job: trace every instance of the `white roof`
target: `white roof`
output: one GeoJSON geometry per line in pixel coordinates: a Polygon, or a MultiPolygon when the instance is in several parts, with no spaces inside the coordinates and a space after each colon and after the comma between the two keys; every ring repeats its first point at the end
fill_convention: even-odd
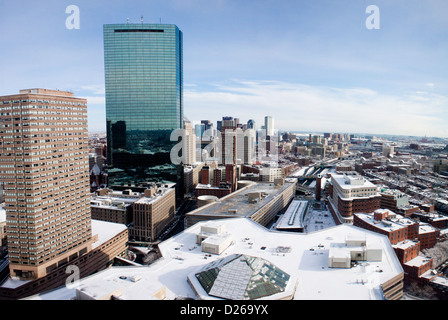
{"type": "Polygon", "coordinates": [[[448,279],[445,277],[439,276],[437,276],[435,277],[430,281],[437,284],[439,284],[437,285],[448,287],[448,279]]]}
{"type": "Polygon", "coordinates": [[[127,229],[126,225],[122,224],[103,221],[91,219],[92,232],[92,236],[98,235],[98,240],[92,244],[92,249],[101,246],[105,242],[111,239],[120,233],[127,229]]]}
{"type": "Polygon", "coordinates": [[[372,188],[376,188],[378,187],[366,179],[362,176],[342,175],[337,175],[337,174],[330,177],[343,189],[347,189],[364,188],[368,187],[372,188]]]}
{"type": "Polygon", "coordinates": [[[420,255],[407,262],[405,264],[409,266],[414,266],[418,267],[423,265],[427,263],[430,259],[430,258],[423,256],[420,255]]]}
{"type": "MultiPolygon", "coordinates": [[[[298,283],[293,299],[306,300],[338,299],[357,300],[384,299],[379,285],[404,272],[387,237],[364,229],[345,224],[307,234],[286,232],[271,231],[246,218],[230,218],[219,221],[226,224],[226,231],[233,235],[234,241],[221,255],[211,255],[201,251],[201,246],[196,243],[196,236],[206,222],[197,223],[183,232],[161,243],[159,247],[163,257],[149,266],[133,267],[113,267],[91,276],[81,281],[81,285],[85,288],[93,285],[98,291],[104,284],[104,292],[114,289],[121,289],[123,299],[153,299],[152,295],[157,288],[166,287],[167,300],[182,297],[196,298],[195,293],[187,281],[188,275],[194,272],[199,272],[205,265],[234,254],[243,254],[263,258],[297,279],[298,283]],[[382,249],[382,261],[363,262],[354,267],[346,269],[328,268],[328,259],[330,247],[333,243],[344,243],[348,235],[352,237],[366,239],[367,243],[376,243],[382,249]],[[138,276],[142,278],[137,283],[120,281],[119,276],[138,276]],[[288,248],[288,250],[277,250],[280,248],[288,248]],[[114,287],[110,288],[111,283],[114,287]]],[[[61,298],[67,297],[66,288],[61,288],[61,298]]],[[[33,298],[40,299],[48,299],[44,294],[33,298]]],[[[55,292],[50,296],[54,299],[55,292]]]]}
{"type": "Polygon", "coordinates": [[[303,228],[304,226],[303,222],[304,218],[305,211],[308,207],[308,201],[298,200],[293,200],[286,211],[279,220],[276,227],[278,229],[286,229],[303,228]]]}
{"type": "MultiPolygon", "coordinates": [[[[92,245],[92,250],[100,246],[107,241],[108,241],[128,228],[123,224],[108,222],[97,220],[92,219],[91,222],[92,232],[92,236],[98,235],[98,239],[92,245]]],[[[28,282],[28,281],[10,278],[4,282],[0,287],[15,288],[21,286],[28,282]]],[[[68,292],[63,290],[55,293],[55,297],[58,297],[65,300],[64,296],[73,296],[75,291],[68,292]]],[[[56,298],[51,298],[50,299],[51,295],[47,298],[52,300],[56,298]]]]}
{"type": "Polygon", "coordinates": [[[175,189],[171,188],[161,187],[157,189],[157,190],[152,196],[148,197],[142,197],[136,201],[135,200],[135,204],[149,204],[154,203],[157,201],[158,201],[163,198],[171,192],[175,192],[175,189]]]}
{"type": "Polygon", "coordinates": [[[406,224],[407,220],[406,219],[394,220],[395,221],[389,220],[380,220],[382,221],[375,220],[373,214],[369,213],[356,213],[355,215],[362,220],[367,223],[379,229],[386,230],[384,231],[390,232],[401,229],[406,228],[406,224]]]}
{"type": "Polygon", "coordinates": [[[419,234],[435,232],[437,229],[429,224],[423,223],[420,222],[419,227],[419,234]]]}
{"type": "Polygon", "coordinates": [[[406,239],[406,240],[396,243],[398,244],[393,245],[394,248],[405,249],[411,248],[417,244],[417,242],[412,240],[406,239]]]}

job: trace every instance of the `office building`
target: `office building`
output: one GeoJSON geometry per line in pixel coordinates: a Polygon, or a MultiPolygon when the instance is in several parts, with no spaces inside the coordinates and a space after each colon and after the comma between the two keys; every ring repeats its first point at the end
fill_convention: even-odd
{"type": "Polygon", "coordinates": [[[194,127],[194,132],[196,136],[200,141],[205,131],[205,126],[202,122],[201,124],[196,124],[194,127]]]}
{"type": "Polygon", "coordinates": [[[250,165],[254,163],[256,159],[256,133],[254,129],[244,129],[246,130],[237,129],[237,140],[236,138],[237,148],[236,146],[237,151],[236,155],[238,164],[246,164],[250,165]]]}
{"type": "Polygon", "coordinates": [[[201,120],[201,124],[204,125],[204,131],[203,136],[205,133],[205,137],[202,137],[202,139],[209,139],[215,135],[213,123],[209,120],[201,120]]]}
{"type": "Polygon", "coordinates": [[[61,264],[66,263],[91,250],[92,238],[90,219],[89,176],[87,124],[87,101],[76,97],[70,92],[40,89],[21,90],[19,94],[0,97],[0,115],[1,121],[0,144],[0,178],[4,185],[5,208],[7,216],[7,231],[10,274],[23,279],[32,279],[41,278],[61,264]]]}
{"type": "Polygon", "coordinates": [[[402,212],[409,212],[409,216],[412,212],[418,211],[418,206],[411,206],[409,202],[409,196],[403,192],[397,189],[385,189],[380,192],[381,197],[380,202],[380,207],[384,209],[388,209],[397,213],[402,212]]]}
{"type": "Polygon", "coordinates": [[[358,175],[332,175],[329,181],[328,194],[329,208],[334,218],[337,223],[353,223],[353,214],[358,212],[371,213],[380,207],[380,201],[381,197],[376,186],[372,183],[363,177],[358,175]]]}
{"type": "Polygon", "coordinates": [[[264,125],[266,132],[266,136],[274,136],[275,133],[274,128],[274,119],[270,116],[265,116],[265,127],[264,125]]]}
{"type": "Polygon", "coordinates": [[[247,129],[254,129],[252,130],[256,131],[256,127],[255,120],[251,119],[247,121],[247,129]]]}
{"type": "Polygon", "coordinates": [[[140,198],[140,193],[134,193],[130,190],[120,191],[116,191],[108,189],[100,189],[92,196],[90,202],[92,219],[122,224],[129,226],[132,221],[132,211],[133,203],[140,198]]]}
{"type": "Polygon", "coordinates": [[[196,186],[200,183],[201,179],[202,170],[204,166],[204,163],[200,162],[199,162],[192,165],[186,166],[184,168],[184,189],[186,194],[194,192],[196,186]]]}
{"type": "Polygon", "coordinates": [[[0,284],[0,299],[17,299],[29,294],[51,289],[64,283],[67,277],[66,266],[77,266],[81,271],[81,276],[86,276],[106,267],[115,256],[126,252],[127,227],[113,224],[105,224],[91,219],[90,207],[87,114],[87,101],[76,97],[70,92],[42,89],[21,90],[19,94],[0,97],[0,179],[4,186],[5,193],[6,229],[7,234],[10,277],[0,284]]]}
{"type": "Polygon", "coordinates": [[[121,224],[107,222],[91,219],[92,241],[92,250],[81,255],[77,258],[70,261],[49,272],[45,277],[32,280],[19,280],[14,277],[7,278],[6,281],[0,284],[0,300],[13,300],[22,299],[32,295],[50,292],[61,286],[68,289],[67,282],[71,278],[73,281],[69,281],[69,285],[75,285],[73,276],[75,271],[79,271],[79,278],[81,279],[90,276],[95,273],[108,268],[112,264],[116,257],[126,256],[128,237],[128,230],[125,225],[121,224]]]}
{"type": "Polygon", "coordinates": [[[208,184],[198,184],[195,189],[195,194],[197,198],[204,196],[214,196],[218,198],[221,198],[228,195],[232,192],[231,185],[227,183],[223,182],[221,182],[216,186],[208,184]]]}
{"type": "Polygon", "coordinates": [[[104,51],[106,103],[107,138],[109,174],[109,186],[132,183],[136,185],[141,182],[170,182],[177,183],[180,190],[182,185],[182,167],[173,165],[170,158],[170,152],[176,141],[170,141],[170,135],[174,129],[183,129],[183,86],[182,33],[177,26],[166,24],[129,24],[104,24],[104,51]]]}
{"type": "Polygon", "coordinates": [[[182,140],[182,163],[185,165],[191,165],[189,166],[196,164],[196,136],[191,123],[189,120],[184,120],[184,128],[182,140]]]}
{"type": "Polygon", "coordinates": [[[156,240],[168,226],[172,222],[175,217],[176,206],[175,201],[175,190],[169,185],[165,185],[161,186],[154,186],[144,191],[145,196],[138,199],[133,205],[133,225],[130,229],[130,237],[138,241],[152,242],[156,240]]]}
{"type": "Polygon", "coordinates": [[[91,200],[92,219],[123,224],[127,226],[129,230],[129,239],[140,241],[152,241],[162,234],[173,220],[175,213],[175,191],[172,185],[148,184],[146,188],[141,188],[138,192],[130,189],[121,190],[102,189],[97,191],[91,200]]]}
{"type": "Polygon", "coordinates": [[[270,167],[261,167],[260,174],[261,178],[261,181],[268,182],[273,182],[277,179],[285,179],[285,170],[281,167],[274,167],[268,166],[270,167]]]}
{"type": "Polygon", "coordinates": [[[237,156],[237,135],[236,131],[238,123],[238,120],[228,116],[222,118],[220,134],[220,146],[219,144],[220,152],[220,159],[222,165],[231,164],[236,164],[237,156]]]}

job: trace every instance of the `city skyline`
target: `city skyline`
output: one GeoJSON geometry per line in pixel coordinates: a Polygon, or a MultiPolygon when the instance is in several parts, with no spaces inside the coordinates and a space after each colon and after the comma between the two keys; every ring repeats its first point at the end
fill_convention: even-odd
{"type": "Polygon", "coordinates": [[[272,116],[278,129],[288,131],[340,132],[448,137],[447,84],[445,77],[448,66],[446,60],[447,45],[446,41],[447,23],[443,10],[448,5],[441,1],[420,2],[416,1],[398,1],[391,4],[383,0],[371,2],[351,2],[345,5],[334,1],[322,1],[315,3],[300,1],[259,1],[255,3],[242,1],[136,1],[132,7],[124,1],[117,1],[112,4],[101,1],[90,2],[45,1],[38,4],[28,1],[1,1],[0,6],[0,25],[5,32],[0,35],[3,45],[11,49],[2,51],[1,67],[8,76],[1,79],[2,95],[12,94],[23,88],[47,88],[73,91],[76,95],[87,99],[89,108],[89,131],[106,131],[103,46],[102,25],[109,23],[139,23],[142,15],[145,23],[174,23],[184,32],[184,84],[185,116],[192,121],[207,119],[215,122],[223,116],[234,116],[246,121],[253,118],[259,126],[266,115],[272,116]],[[371,3],[379,8],[380,29],[370,30],[365,26],[369,15],[366,9],[371,3]],[[79,7],[80,29],[68,29],[66,23],[71,14],[65,11],[71,4],[79,7]],[[23,48],[23,38],[28,46],[23,48]]]}
{"type": "MultiPolygon", "coordinates": [[[[448,5],[439,0],[424,3],[414,0],[359,2],[288,0],[136,0],[131,3],[46,0],[42,2],[0,0],[1,53],[0,141],[0,300],[159,300],[186,301],[187,307],[168,309],[182,315],[200,315],[190,311],[190,300],[260,300],[267,311],[269,300],[445,300],[448,296],[448,91],[446,51],[447,22],[443,14],[448,5]]],[[[248,314],[246,306],[235,305],[238,314],[248,314]]],[[[201,313],[212,315],[214,306],[201,313]]]]}

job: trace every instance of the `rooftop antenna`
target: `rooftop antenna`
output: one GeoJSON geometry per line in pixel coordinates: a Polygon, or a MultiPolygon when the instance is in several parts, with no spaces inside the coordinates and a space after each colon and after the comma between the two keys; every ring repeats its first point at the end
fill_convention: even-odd
{"type": "Polygon", "coordinates": [[[126,20],[126,24],[129,24],[129,20],[131,19],[127,18],[126,20]]]}
{"type": "Polygon", "coordinates": [[[141,22],[143,25],[144,18],[142,14],[141,18],[141,22]]]}

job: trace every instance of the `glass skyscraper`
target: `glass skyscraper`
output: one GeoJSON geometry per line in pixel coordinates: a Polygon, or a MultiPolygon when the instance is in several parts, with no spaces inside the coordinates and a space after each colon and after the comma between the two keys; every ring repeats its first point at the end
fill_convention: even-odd
{"type": "Polygon", "coordinates": [[[179,175],[181,170],[171,163],[170,156],[171,149],[176,142],[170,141],[170,135],[173,130],[183,128],[183,102],[182,33],[177,26],[166,24],[131,24],[109,24],[103,26],[104,42],[106,105],[107,137],[108,146],[109,185],[137,185],[143,182],[174,182],[179,184],[179,175]]]}

